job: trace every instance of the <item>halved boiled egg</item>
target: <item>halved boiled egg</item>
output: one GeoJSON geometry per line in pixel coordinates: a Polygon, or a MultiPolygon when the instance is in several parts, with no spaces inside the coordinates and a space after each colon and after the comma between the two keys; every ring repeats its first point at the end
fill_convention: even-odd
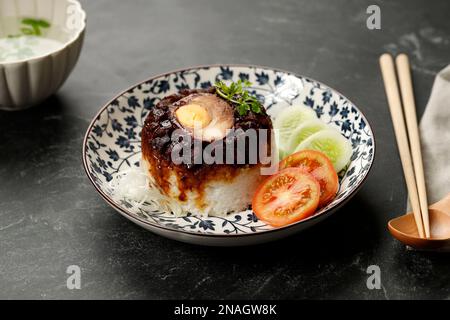
{"type": "Polygon", "coordinates": [[[234,125],[234,110],[226,101],[213,94],[206,93],[204,94],[193,94],[184,98],[184,104],[176,109],[175,115],[179,123],[187,130],[191,132],[195,138],[209,142],[222,139],[226,136],[227,130],[232,128],[234,125]]]}
{"type": "Polygon", "coordinates": [[[206,109],[199,105],[194,103],[193,103],[182,106],[176,112],[176,116],[178,120],[184,127],[193,128],[203,128],[209,124],[212,120],[210,115],[206,109]]]}

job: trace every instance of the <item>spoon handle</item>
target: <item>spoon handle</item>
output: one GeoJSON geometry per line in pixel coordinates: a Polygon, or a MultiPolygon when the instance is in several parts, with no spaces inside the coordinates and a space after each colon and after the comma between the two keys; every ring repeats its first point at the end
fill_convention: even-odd
{"type": "Polygon", "coordinates": [[[396,63],[398,76],[401,92],[404,113],[406,120],[408,134],[412,156],[415,176],[416,180],[420,206],[426,239],[430,237],[430,229],[427,197],[424,173],[420,139],[416,111],[410,66],[409,60],[407,54],[399,54],[396,59],[396,63]]]}
{"type": "Polygon", "coordinates": [[[380,65],[383,77],[385,89],[387,97],[394,129],[405,179],[411,203],[418,232],[420,237],[424,238],[423,226],[419,201],[412,161],[403,113],[399,90],[395,71],[393,57],[389,54],[383,54],[380,58],[380,65]]]}
{"type": "Polygon", "coordinates": [[[450,215],[450,192],[445,198],[434,204],[430,206],[431,209],[435,209],[446,213],[446,214],[450,215]]]}

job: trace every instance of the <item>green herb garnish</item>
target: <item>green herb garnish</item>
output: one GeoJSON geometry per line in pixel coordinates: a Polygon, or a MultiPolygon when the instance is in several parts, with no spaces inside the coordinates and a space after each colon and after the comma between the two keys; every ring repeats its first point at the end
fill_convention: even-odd
{"type": "Polygon", "coordinates": [[[41,27],[42,28],[48,28],[50,27],[50,23],[45,20],[41,19],[37,19],[27,18],[22,20],[22,24],[29,26],[30,27],[25,27],[21,29],[22,33],[26,35],[34,35],[38,36],[42,35],[41,27]]]}
{"type": "Polygon", "coordinates": [[[23,36],[41,36],[42,34],[42,29],[46,29],[50,28],[51,24],[47,21],[42,19],[38,19],[26,18],[21,20],[21,24],[25,27],[20,28],[21,34],[15,34],[9,35],[6,37],[11,38],[17,38],[23,36]]]}
{"type": "Polygon", "coordinates": [[[247,80],[243,81],[239,79],[237,82],[233,82],[228,86],[222,81],[217,81],[214,86],[216,89],[217,94],[226,100],[234,104],[240,116],[244,116],[250,111],[256,113],[261,113],[262,107],[260,102],[245,89],[253,85],[247,80]]]}

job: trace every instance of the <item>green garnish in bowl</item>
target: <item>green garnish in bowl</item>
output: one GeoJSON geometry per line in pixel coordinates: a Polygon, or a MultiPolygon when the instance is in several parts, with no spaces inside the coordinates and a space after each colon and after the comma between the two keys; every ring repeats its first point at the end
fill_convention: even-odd
{"type": "Polygon", "coordinates": [[[236,108],[240,116],[244,116],[250,111],[256,113],[261,113],[262,108],[261,104],[256,97],[252,96],[246,89],[252,85],[249,81],[238,80],[237,82],[233,82],[228,86],[222,81],[217,81],[214,86],[216,88],[217,94],[234,105],[236,108]]]}

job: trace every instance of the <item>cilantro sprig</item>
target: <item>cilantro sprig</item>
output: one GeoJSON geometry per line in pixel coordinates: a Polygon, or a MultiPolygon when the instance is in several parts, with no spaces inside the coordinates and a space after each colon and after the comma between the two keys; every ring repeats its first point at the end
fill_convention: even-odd
{"type": "Polygon", "coordinates": [[[234,104],[240,116],[245,116],[250,111],[256,113],[261,113],[262,109],[261,103],[257,99],[257,98],[251,95],[246,89],[252,85],[248,80],[243,81],[239,79],[237,82],[233,82],[228,86],[222,81],[217,81],[214,86],[218,95],[233,104],[234,104]]]}

